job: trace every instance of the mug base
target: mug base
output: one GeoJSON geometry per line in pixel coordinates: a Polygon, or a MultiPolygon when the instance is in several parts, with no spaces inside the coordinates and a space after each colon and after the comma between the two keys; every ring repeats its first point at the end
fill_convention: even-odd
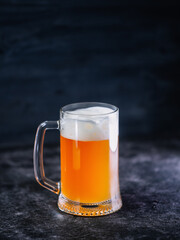
{"type": "Polygon", "coordinates": [[[114,198],[109,200],[97,203],[92,203],[90,204],[73,201],[65,197],[61,194],[60,195],[58,201],[58,206],[60,210],[69,214],[75,215],[82,216],[90,217],[107,215],[115,212],[119,210],[122,206],[122,201],[120,196],[119,195],[114,197],[114,198]]]}

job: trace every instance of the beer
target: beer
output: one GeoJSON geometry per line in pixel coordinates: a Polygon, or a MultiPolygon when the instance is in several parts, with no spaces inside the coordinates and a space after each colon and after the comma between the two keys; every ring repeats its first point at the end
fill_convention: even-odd
{"type": "Polygon", "coordinates": [[[85,216],[100,216],[112,213],[120,209],[122,205],[119,186],[119,156],[118,152],[119,112],[118,108],[110,104],[94,102],[86,102],[84,103],[77,103],[66,105],[60,109],[60,118],[56,121],[46,121],[40,124],[37,130],[34,147],[34,169],[35,177],[39,184],[49,190],[59,195],[58,198],[58,206],[61,211],[74,215],[85,216]],[[46,130],[56,130],[60,130],[60,162],[61,174],[60,181],[55,182],[45,176],[43,160],[43,150],[44,138],[46,130]]]}
{"type": "Polygon", "coordinates": [[[89,108],[78,110],[85,114],[82,114],[78,119],[70,118],[69,117],[62,122],[62,127],[60,139],[61,149],[61,192],[63,196],[73,201],[84,203],[97,203],[106,201],[112,198],[118,187],[118,184],[113,176],[116,174],[118,161],[118,143],[116,142],[115,148],[111,149],[108,120],[100,117],[94,121],[92,112],[99,110],[101,112],[107,111],[109,109],[101,108],[97,109],[89,108]],[[86,118],[86,114],[88,114],[88,120],[86,118]],[[92,116],[92,120],[89,120],[90,116],[92,116]]]}

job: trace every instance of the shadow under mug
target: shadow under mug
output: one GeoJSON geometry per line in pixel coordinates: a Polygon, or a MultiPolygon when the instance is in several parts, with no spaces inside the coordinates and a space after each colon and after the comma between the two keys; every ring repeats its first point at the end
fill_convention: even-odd
{"type": "Polygon", "coordinates": [[[58,202],[58,206],[61,211],[74,215],[87,216],[97,216],[110,214],[120,209],[122,205],[119,186],[119,112],[118,108],[110,104],[91,102],[85,103],[77,103],[64,106],[60,110],[60,120],[56,121],[46,121],[40,124],[37,130],[34,146],[34,169],[35,177],[39,184],[51,191],[59,195],[58,202]],[[43,162],[43,150],[44,138],[46,130],[52,130],[56,129],[60,131],[60,151],[61,173],[61,182],[55,182],[47,178],[46,179],[43,162]]]}

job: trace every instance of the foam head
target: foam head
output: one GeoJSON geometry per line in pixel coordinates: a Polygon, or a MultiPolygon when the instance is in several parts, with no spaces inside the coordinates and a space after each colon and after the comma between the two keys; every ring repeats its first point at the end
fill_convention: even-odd
{"type": "Polygon", "coordinates": [[[77,110],[65,112],[63,119],[61,119],[61,135],[66,138],[74,140],[83,141],[96,141],[109,139],[115,141],[112,139],[117,139],[118,135],[118,115],[114,114],[107,114],[113,112],[113,110],[109,108],[103,107],[88,107],[90,108],[77,109],[77,110]]]}

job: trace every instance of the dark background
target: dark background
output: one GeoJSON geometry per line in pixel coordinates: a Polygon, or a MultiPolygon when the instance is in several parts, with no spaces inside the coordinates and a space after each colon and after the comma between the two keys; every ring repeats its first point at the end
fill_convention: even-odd
{"type": "MultiPolygon", "coordinates": [[[[116,105],[120,108],[120,136],[124,139],[130,138],[137,139],[144,138],[148,139],[177,138],[180,134],[179,122],[180,118],[179,104],[180,100],[179,88],[180,84],[180,18],[178,1],[121,1],[117,0],[113,1],[105,0],[78,1],[18,0],[11,1],[5,0],[0,0],[0,146],[23,144],[33,144],[36,128],[43,120],[58,120],[60,107],[70,103],[86,101],[97,101],[110,103],[116,105]]],[[[45,141],[52,141],[56,139],[51,137],[45,141]]]]}
{"type": "MultiPolygon", "coordinates": [[[[180,1],[137,0],[12,0],[0,0],[0,239],[7,240],[53,239],[136,240],[180,240],[180,160],[180,111],[179,107],[180,99],[180,1]],[[121,210],[111,215],[97,218],[84,218],[72,216],[59,211],[57,205],[57,196],[43,188],[35,181],[33,169],[33,146],[37,125],[46,120],[58,120],[60,107],[70,103],[83,101],[97,101],[110,103],[120,107],[120,149],[119,176],[123,205],[121,210]]],[[[60,176],[59,153],[59,133],[55,131],[48,131],[45,139],[44,156],[46,177],[59,182],[60,176]]]]}

